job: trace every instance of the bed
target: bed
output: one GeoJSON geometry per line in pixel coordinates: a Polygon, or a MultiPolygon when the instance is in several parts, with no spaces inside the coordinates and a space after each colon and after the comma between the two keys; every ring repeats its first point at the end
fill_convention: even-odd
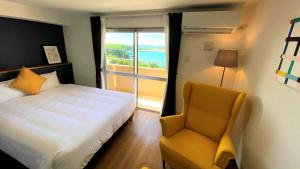
{"type": "Polygon", "coordinates": [[[90,87],[86,87],[72,84],[63,84],[57,87],[44,91],[37,95],[20,97],[0,104],[0,149],[4,152],[17,160],[27,167],[33,169],[80,169],[85,167],[88,162],[93,156],[110,137],[131,117],[136,107],[134,95],[125,93],[104,90],[90,87]]]}

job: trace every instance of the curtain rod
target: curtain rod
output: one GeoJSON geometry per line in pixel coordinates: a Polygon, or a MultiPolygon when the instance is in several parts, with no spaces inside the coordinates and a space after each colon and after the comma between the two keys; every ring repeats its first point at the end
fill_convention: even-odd
{"type": "Polygon", "coordinates": [[[162,12],[158,13],[136,13],[120,14],[113,13],[111,14],[103,14],[99,16],[112,18],[115,17],[133,17],[137,16],[135,17],[150,16],[160,16],[168,14],[168,12],[162,12]]]}

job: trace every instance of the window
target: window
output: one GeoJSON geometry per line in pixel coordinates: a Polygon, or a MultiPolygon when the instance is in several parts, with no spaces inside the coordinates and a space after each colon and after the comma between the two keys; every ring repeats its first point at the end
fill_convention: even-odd
{"type": "Polygon", "coordinates": [[[165,88],[167,75],[166,67],[167,67],[166,61],[165,34],[162,30],[145,30],[147,29],[137,30],[119,29],[117,30],[108,30],[106,34],[106,51],[105,55],[106,57],[106,85],[108,89],[113,90],[132,93],[136,94],[138,106],[140,107],[157,111],[161,111],[165,88]]]}

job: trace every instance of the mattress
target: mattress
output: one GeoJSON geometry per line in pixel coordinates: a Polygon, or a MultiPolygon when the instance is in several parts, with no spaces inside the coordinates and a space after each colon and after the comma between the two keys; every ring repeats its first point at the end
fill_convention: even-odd
{"type": "Polygon", "coordinates": [[[95,88],[79,86],[79,85],[68,84],[64,85],[44,91],[37,95],[21,97],[0,104],[0,149],[20,162],[24,165],[31,169],[80,169],[84,167],[92,157],[120,126],[126,122],[132,114],[135,108],[135,95],[124,93],[104,90],[95,88]]]}

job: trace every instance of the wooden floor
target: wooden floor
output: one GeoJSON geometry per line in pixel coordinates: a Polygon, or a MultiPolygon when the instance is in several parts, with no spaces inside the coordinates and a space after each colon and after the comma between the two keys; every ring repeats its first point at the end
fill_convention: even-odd
{"type": "Polygon", "coordinates": [[[140,169],[144,164],[152,169],[162,169],[162,165],[159,147],[159,139],[161,135],[161,129],[159,120],[160,114],[155,112],[147,111],[138,109],[140,110],[136,110],[132,121],[126,124],[114,135],[110,141],[105,144],[89,163],[86,169],[140,169]]]}

